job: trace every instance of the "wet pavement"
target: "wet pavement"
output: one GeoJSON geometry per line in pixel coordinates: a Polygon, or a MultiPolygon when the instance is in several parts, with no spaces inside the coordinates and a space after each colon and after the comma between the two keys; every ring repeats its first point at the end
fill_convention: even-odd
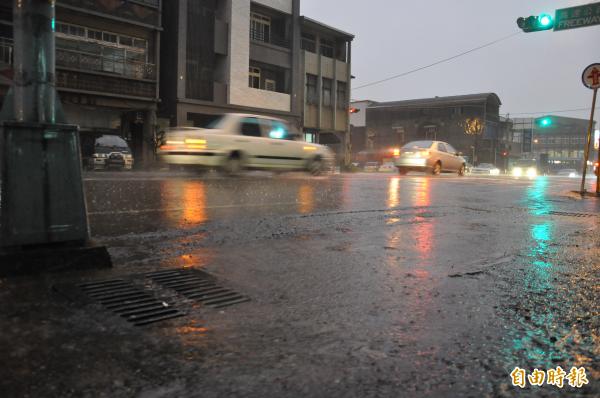
{"type": "Polygon", "coordinates": [[[506,178],[376,174],[348,174],[314,178],[301,174],[250,174],[239,178],[160,173],[89,173],[85,179],[92,238],[110,248],[114,269],[94,272],[0,279],[0,390],[4,396],[144,396],[153,397],[238,396],[476,396],[598,396],[600,392],[600,273],[598,223],[600,201],[573,195],[577,180],[543,177],[531,181],[506,178]],[[186,316],[143,327],[134,326],[99,305],[83,301],[56,286],[133,276],[144,288],[156,288],[142,273],[185,268],[201,269],[215,278],[219,284],[249,297],[251,301],[217,309],[174,294],[170,297],[186,316]],[[512,387],[510,373],[515,367],[546,370],[559,366],[568,372],[573,366],[586,368],[589,384],[581,388],[547,386],[512,387]]]}

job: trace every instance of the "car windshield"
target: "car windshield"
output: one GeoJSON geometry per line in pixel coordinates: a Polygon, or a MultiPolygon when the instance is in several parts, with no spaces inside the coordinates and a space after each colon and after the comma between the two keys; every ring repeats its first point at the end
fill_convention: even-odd
{"type": "Polygon", "coordinates": [[[417,149],[428,149],[432,146],[433,142],[434,141],[415,141],[409,143],[402,147],[403,152],[404,151],[409,151],[417,149]]]}
{"type": "Polygon", "coordinates": [[[96,139],[95,144],[94,153],[108,153],[118,151],[116,152],[130,153],[130,149],[126,141],[122,138],[116,135],[102,135],[96,139]]]}

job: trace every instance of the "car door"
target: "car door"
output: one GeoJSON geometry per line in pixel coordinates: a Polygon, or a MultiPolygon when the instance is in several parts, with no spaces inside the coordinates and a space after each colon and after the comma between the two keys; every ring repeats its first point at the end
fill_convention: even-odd
{"type": "Polygon", "coordinates": [[[271,156],[270,160],[273,167],[291,169],[301,167],[303,159],[302,147],[301,143],[294,141],[292,133],[289,127],[283,121],[271,119],[264,119],[260,122],[263,128],[263,136],[268,140],[269,146],[269,152],[271,156]]]}
{"type": "Polygon", "coordinates": [[[233,137],[234,147],[242,151],[244,155],[244,162],[246,166],[253,167],[268,167],[268,163],[265,159],[265,155],[268,155],[268,149],[266,139],[262,137],[262,132],[259,118],[255,117],[245,117],[240,120],[239,129],[239,134],[233,137]]]}
{"type": "Polygon", "coordinates": [[[442,163],[442,169],[446,171],[447,170],[452,170],[452,161],[444,144],[444,143],[439,142],[441,143],[437,143],[437,147],[439,156],[442,163]]]}
{"type": "Polygon", "coordinates": [[[452,165],[452,169],[454,170],[458,170],[462,165],[462,161],[457,154],[457,153],[456,149],[449,144],[445,142],[445,146],[451,159],[452,165]]]}

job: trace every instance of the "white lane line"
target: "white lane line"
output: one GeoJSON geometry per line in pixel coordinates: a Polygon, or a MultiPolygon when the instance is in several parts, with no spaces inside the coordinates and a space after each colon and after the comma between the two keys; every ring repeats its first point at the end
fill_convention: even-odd
{"type": "MultiPolygon", "coordinates": [[[[93,216],[98,215],[106,215],[141,214],[150,213],[173,212],[180,212],[188,209],[182,208],[171,208],[169,209],[153,209],[131,210],[106,211],[88,212],[88,214],[93,216]]],[[[255,207],[271,207],[276,206],[309,205],[309,203],[301,202],[290,202],[286,203],[282,202],[282,203],[241,204],[222,205],[212,206],[199,206],[199,208],[204,209],[223,209],[232,208],[255,207]]]]}

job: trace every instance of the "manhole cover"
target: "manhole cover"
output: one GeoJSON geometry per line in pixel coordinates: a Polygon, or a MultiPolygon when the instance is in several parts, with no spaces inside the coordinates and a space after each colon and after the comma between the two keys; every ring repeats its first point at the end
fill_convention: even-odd
{"type": "Polygon", "coordinates": [[[171,270],[150,273],[145,275],[161,287],[171,289],[188,299],[200,302],[204,305],[214,308],[220,308],[229,306],[240,303],[249,301],[249,298],[227,288],[217,285],[207,274],[192,270],[171,270]]]}
{"type": "Polygon", "coordinates": [[[574,213],[570,212],[554,211],[549,211],[548,214],[560,216],[576,217],[583,218],[590,218],[597,217],[599,216],[595,214],[585,213],[574,213]]]}
{"type": "Polygon", "coordinates": [[[111,280],[86,283],[78,285],[85,294],[93,300],[99,303],[108,310],[122,317],[137,326],[147,325],[153,323],[186,315],[166,302],[158,299],[149,291],[140,288],[134,285],[131,281],[122,279],[111,280]]]}

